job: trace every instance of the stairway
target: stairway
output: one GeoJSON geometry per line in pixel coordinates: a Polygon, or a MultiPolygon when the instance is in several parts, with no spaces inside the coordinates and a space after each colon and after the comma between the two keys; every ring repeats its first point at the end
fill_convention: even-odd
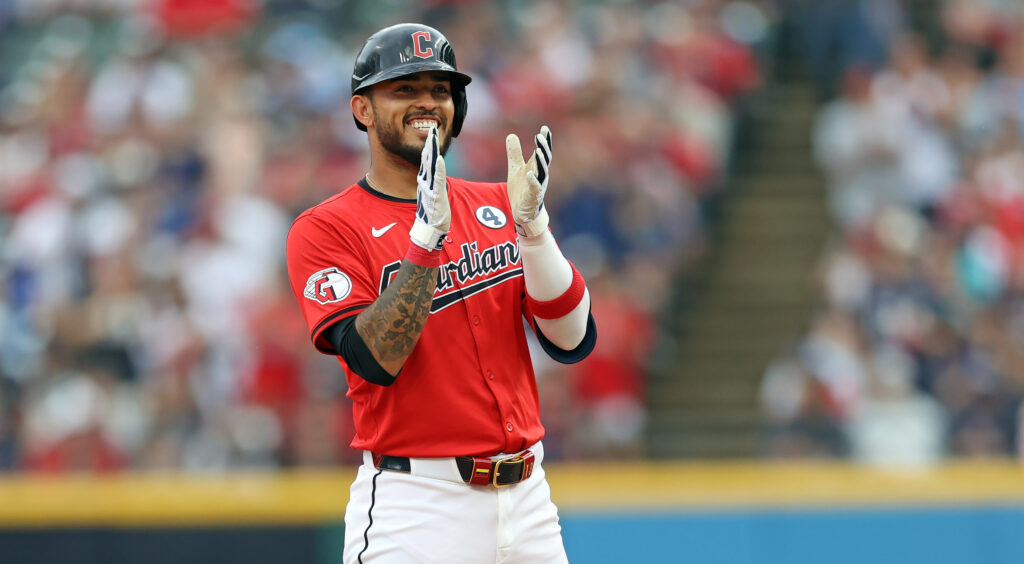
{"type": "Polygon", "coordinates": [[[711,249],[680,285],[676,311],[667,324],[676,341],[665,363],[650,376],[647,446],[649,456],[668,458],[729,458],[757,456],[761,421],[757,394],[766,364],[804,331],[820,293],[813,274],[830,229],[825,200],[825,184],[811,158],[811,132],[818,105],[816,92],[802,76],[798,63],[782,60],[774,76],[747,108],[730,182],[716,206],[711,249]]]}

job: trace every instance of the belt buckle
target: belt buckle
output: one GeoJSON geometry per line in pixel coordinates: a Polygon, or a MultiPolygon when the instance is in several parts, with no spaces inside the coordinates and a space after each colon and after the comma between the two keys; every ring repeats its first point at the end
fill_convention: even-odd
{"type": "Polygon", "coordinates": [[[522,473],[520,473],[520,479],[515,482],[504,484],[499,484],[498,479],[500,474],[499,470],[502,465],[508,463],[522,463],[526,461],[522,455],[515,455],[515,456],[508,458],[496,460],[494,463],[494,467],[492,473],[492,484],[496,487],[506,487],[522,481],[522,473]]]}

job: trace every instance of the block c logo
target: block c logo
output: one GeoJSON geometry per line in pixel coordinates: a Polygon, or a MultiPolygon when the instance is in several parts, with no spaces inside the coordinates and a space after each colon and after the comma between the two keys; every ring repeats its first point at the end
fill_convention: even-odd
{"type": "Polygon", "coordinates": [[[412,34],[414,50],[414,55],[420,58],[431,58],[433,55],[433,50],[430,46],[430,32],[419,31],[412,34]],[[424,42],[427,46],[423,46],[424,42]]]}

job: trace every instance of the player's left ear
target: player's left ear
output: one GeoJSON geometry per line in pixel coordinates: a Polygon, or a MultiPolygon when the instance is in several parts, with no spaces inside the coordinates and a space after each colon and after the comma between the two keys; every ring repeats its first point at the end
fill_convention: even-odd
{"type": "Polygon", "coordinates": [[[369,127],[373,125],[373,112],[372,105],[368,97],[364,95],[358,94],[352,96],[350,104],[352,112],[356,119],[365,126],[369,127]]]}

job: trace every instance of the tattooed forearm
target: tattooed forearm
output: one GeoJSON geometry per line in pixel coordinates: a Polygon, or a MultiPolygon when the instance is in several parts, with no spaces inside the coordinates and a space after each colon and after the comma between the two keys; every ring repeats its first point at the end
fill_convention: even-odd
{"type": "Polygon", "coordinates": [[[395,278],[373,304],[356,317],[355,327],[377,361],[391,374],[397,374],[415,346],[423,330],[430,309],[437,278],[437,269],[419,266],[404,260],[395,278]]]}

